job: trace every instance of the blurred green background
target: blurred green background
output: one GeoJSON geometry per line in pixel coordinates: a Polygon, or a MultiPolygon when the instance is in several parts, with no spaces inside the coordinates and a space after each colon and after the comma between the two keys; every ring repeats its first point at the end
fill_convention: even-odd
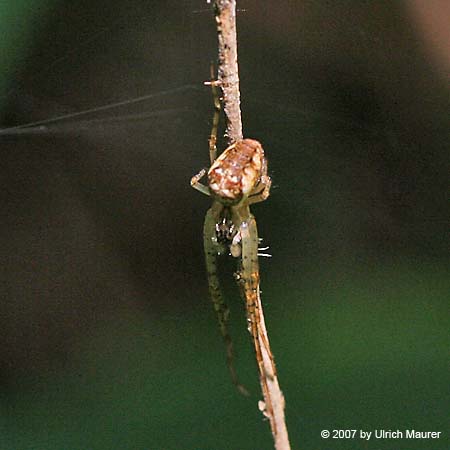
{"type": "MultiPolygon", "coordinates": [[[[242,303],[232,283],[233,261],[224,261],[223,271],[240,376],[253,395],[242,398],[229,381],[224,350],[208,296],[202,253],[202,221],[209,202],[189,187],[190,176],[207,164],[212,102],[209,90],[202,86],[217,51],[214,24],[208,5],[202,1],[59,2],[3,2],[0,19],[4,34],[1,108],[3,129],[155,93],[149,100],[52,124],[45,129],[14,130],[1,134],[0,333],[0,450],[121,449],[271,449],[270,429],[258,410],[259,387],[242,303]]],[[[273,258],[261,260],[263,298],[266,320],[287,404],[286,415],[293,449],[416,449],[449,449],[449,311],[448,234],[449,66],[448,5],[432,0],[425,10],[419,1],[259,2],[239,1],[238,24],[244,134],[264,142],[274,186],[269,201],[253,207],[265,245],[270,245],[273,258]],[[319,436],[322,429],[403,430],[442,431],[441,440],[324,440],[319,436]]]]}

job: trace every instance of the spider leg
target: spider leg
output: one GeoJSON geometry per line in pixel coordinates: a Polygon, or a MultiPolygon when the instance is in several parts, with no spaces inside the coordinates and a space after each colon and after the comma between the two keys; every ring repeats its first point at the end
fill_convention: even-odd
{"type": "MultiPolygon", "coordinates": [[[[253,340],[256,357],[260,373],[265,373],[263,358],[262,345],[266,349],[266,353],[270,359],[275,374],[275,367],[274,360],[267,342],[261,330],[261,315],[259,309],[260,301],[259,278],[258,249],[258,236],[256,222],[253,216],[249,213],[247,219],[242,221],[239,229],[241,234],[242,255],[239,282],[242,295],[246,304],[248,328],[253,340]]],[[[261,378],[263,390],[267,390],[265,378],[261,378]]]]}
{"type": "Polygon", "coordinates": [[[205,185],[199,182],[206,174],[208,169],[203,168],[200,172],[192,177],[190,182],[191,186],[192,187],[197,190],[204,194],[209,196],[210,192],[208,186],[205,185]]]}
{"type": "Polygon", "coordinates": [[[214,106],[214,112],[211,132],[209,140],[209,146],[210,160],[211,164],[216,160],[217,154],[217,145],[216,147],[218,129],[220,117],[221,105],[219,96],[218,85],[220,84],[218,80],[215,80],[214,73],[214,66],[211,62],[210,71],[211,77],[211,81],[207,83],[211,85],[212,92],[213,96],[214,106]]]}
{"type": "Polygon", "coordinates": [[[252,204],[264,201],[269,197],[272,181],[270,177],[266,176],[264,179],[263,176],[257,186],[258,189],[262,185],[262,189],[256,192],[250,194],[248,198],[248,204],[252,204]]]}
{"type": "Polygon", "coordinates": [[[261,170],[261,176],[260,180],[257,185],[251,193],[248,198],[249,204],[260,202],[266,200],[270,194],[270,190],[272,182],[271,178],[267,174],[267,161],[264,157],[263,164],[261,170]]]}
{"type": "Polygon", "coordinates": [[[259,281],[258,246],[258,240],[256,224],[254,217],[250,215],[248,220],[242,221],[239,229],[241,237],[241,262],[239,276],[239,280],[242,294],[246,304],[247,313],[248,329],[254,339],[257,337],[257,317],[256,310],[258,306],[257,295],[258,297],[259,281]]]}
{"type": "Polygon", "coordinates": [[[228,328],[228,323],[230,311],[223,298],[217,272],[217,259],[219,247],[216,238],[216,223],[220,221],[221,204],[213,204],[212,208],[208,210],[205,218],[204,227],[204,248],[210,296],[212,300],[219,324],[220,331],[226,347],[226,357],[228,366],[232,381],[241,393],[245,395],[249,395],[247,390],[239,382],[234,364],[234,360],[233,343],[228,328]]]}
{"type": "Polygon", "coordinates": [[[249,198],[254,199],[250,203],[255,203],[267,199],[270,193],[270,189],[271,187],[272,181],[270,177],[267,172],[267,160],[264,158],[262,163],[261,174],[260,178],[258,182],[251,192],[249,198]]]}

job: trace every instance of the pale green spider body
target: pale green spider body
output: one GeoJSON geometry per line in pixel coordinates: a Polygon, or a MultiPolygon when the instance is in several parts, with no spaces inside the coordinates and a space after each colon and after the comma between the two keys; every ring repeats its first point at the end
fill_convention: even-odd
{"type": "Polygon", "coordinates": [[[191,186],[212,197],[213,203],[206,215],[204,225],[204,248],[210,295],[217,315],[221,332],[227,348],[227,359],[232,379],[242,393],[246,393],[245,388],[239,384],[233,363],[233,351],[231,338],[228,332],[228,322],[229,310],[223,298],[217,273],[217,256],[228,252],[234,257],[238,258],[238,269],[235,276],[246,304],[248,328],[254,340],[257,335],[258,320],[255,311],[259,292],[258,237],[256,222],[249,208],[250,204],[263,201],[269,196],[271,180],[267,173],[267,164],[262,146],[257,140],[243,139],[230,146],[215,160],[215,145],[211,153],[211,166],[209,170],[204,169],[191,179],[191,186]],[[199,182],[206,174],[208,178],[208,185],[204,185],[199,182]]]}

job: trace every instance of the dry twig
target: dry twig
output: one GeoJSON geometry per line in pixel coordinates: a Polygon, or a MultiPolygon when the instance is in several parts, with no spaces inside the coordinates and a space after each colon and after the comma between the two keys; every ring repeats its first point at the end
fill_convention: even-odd
{"type": "MultiPolygon", "coordinates": [[[[223,105],[227,123],[226,135],[231,143],[243,139],[240,105],[240,97],[237,52],[236,21],[236,0],[214,0],[214,6],[219,46],[218,83],[222,90],[223,96],[223,105]]],[[[267,333],[260,296],[260,291],[258,286],[256,298],[255,312],[257,316],[256,320],[259,325],[253,338],[259,371],[260,382],[265,402],[259,402],[260,409],[269,420],[276,450],[286,450],[290,448],[284,413],[285,402],[279,384],[267,333]]]]}

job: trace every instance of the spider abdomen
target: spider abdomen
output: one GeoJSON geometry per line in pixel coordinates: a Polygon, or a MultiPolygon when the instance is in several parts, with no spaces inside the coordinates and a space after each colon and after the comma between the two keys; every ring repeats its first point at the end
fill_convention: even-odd
{"type": "Polygon", "coordinates": [[[217,158],[208,171],[208,182],[210,190],[218,197],[233,202],[238,201],[250,193],[260,180],[263,166],[265,164],[264,151],[261,145],[258,141],[251,139],[244,139],[231,145],[217,158]]]}

